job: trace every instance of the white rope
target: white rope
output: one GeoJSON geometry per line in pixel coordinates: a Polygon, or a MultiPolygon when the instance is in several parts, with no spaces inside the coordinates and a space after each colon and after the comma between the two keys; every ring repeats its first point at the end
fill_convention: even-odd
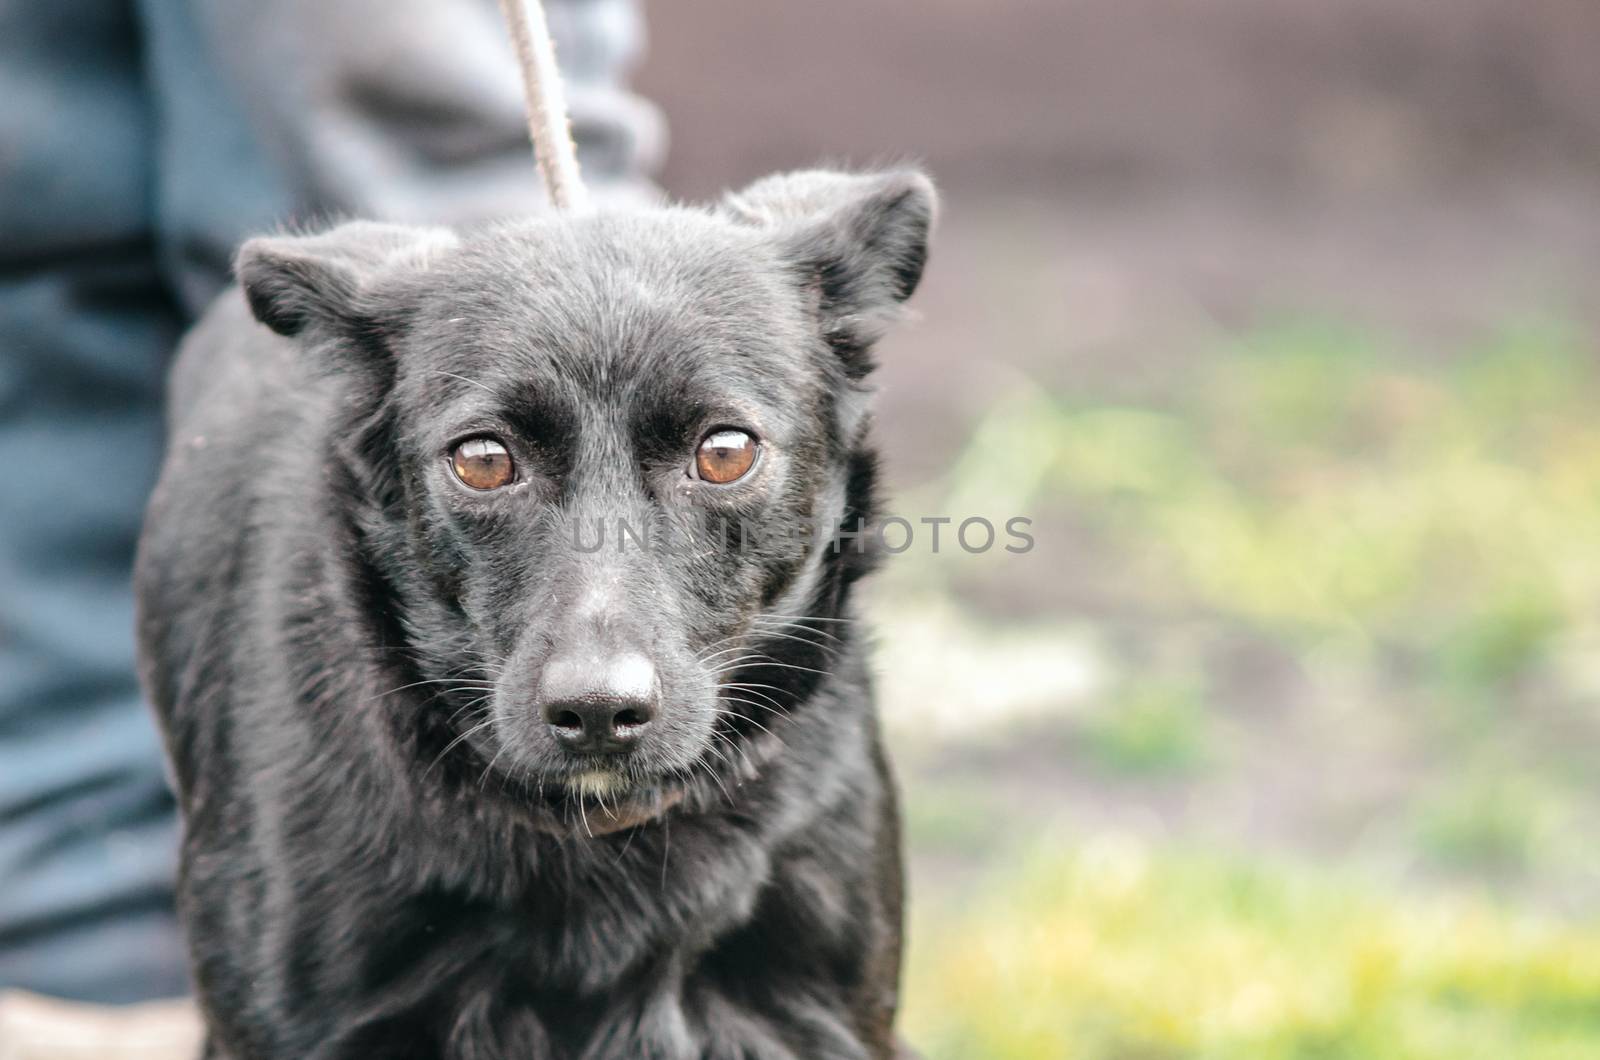
{"type": "Polygon", "coordinates": [[[572,138],[564,90],[541,0],[499,0],[508,23],[523,79],[528,123],[535,156],[551,199],[557,209],[582,213],[589,208],[589,197],[581,178],[575,145],[572,138]]]}

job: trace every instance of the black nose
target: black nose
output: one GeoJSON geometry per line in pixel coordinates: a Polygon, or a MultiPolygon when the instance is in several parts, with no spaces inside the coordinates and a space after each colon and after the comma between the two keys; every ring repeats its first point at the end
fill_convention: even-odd
{"type": "Polygon", "coordinates": [[[578,753],[620,753],[632,750],[645,729],[655,717],[655,706],[648,700],[619,699],[608,696],[597,696],[592,698],[550,702],[543,707],[543,715],[559,742],[569,750],[578,753]]]}
{"type": "Polygon", "coordinates": [[[559,743],[573,753],[624,753],[632,750],[658,714],[659,700],[658,684],[653,666],[641,655],[627,654],[605,659],[554,658],[548,662],[540,681],[540,712],[559,743]]]}

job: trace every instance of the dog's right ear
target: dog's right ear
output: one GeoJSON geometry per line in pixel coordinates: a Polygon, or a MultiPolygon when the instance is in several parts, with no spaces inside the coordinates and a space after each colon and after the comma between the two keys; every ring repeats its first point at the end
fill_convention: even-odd
{"type": "Polygon", "coordinates": [[[456,237],[450,230],[354,221],[317,235],[259,237],[245,242],[236,258],[235,271],[255,318],[281,335],[293,337],[314,328],[333,334],[351,333],[384,309],[377,294],[383,280],[404,269],[425,267],[432,256],[456,246],[456,237]]]}
{"type": "Polygon", "coordinates": [[[907,168],[858,174],[817,170],[771,176],[725,198],[721,207],[728,217],[770,231],[792,268],[817,305],[822,332],[852,376],[860,377],[872,368],[870,349],[918,286],[928,257],[928,241],[937,211],[937,195],[929,178],[919,170],[907,168]]]}

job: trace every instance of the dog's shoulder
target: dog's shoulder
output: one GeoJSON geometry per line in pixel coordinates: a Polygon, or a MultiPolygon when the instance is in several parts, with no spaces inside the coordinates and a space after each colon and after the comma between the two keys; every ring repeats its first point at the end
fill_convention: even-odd
{"type": "Polygon", "coordinates": [[[317,382],[298,370],[296,345],[255,322],[237,286],[223,292],[184,339],[169,377],[167,450],[159,480],[149,499],[135,566],[141,677],[155,708],[171,726],[183,674],[200,664],[202,642],[216,639],[208,630],[239,627],[243,576],[250,566],[248,552],[270,546],[269,524],[304,517],[306,506],[279,503],[285,478],[296,473],[297,434],[304,435],[318,414],[317,382]]]}

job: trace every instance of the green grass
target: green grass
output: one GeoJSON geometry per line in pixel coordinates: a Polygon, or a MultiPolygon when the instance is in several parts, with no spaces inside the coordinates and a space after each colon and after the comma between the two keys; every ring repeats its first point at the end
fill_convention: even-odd
{"type": "Polygon", "coordinates": [[[1083,730],[1084,742],[1094,761],[1110,772],[1139,775],[1155,775],[1188,772],[1202,765],[1207,755],[1209,718],[1199,694],[1189,683],[1175,680],[1147,680],[1129,683],[1087,719],[1083,730]]]}
{"type": "Polygon", "coordinates": [[[1558,633],[1600,615],[1600,390],[1600,365],[1575,332],[1540,323],[1514,327],[1443,364],[1412,356],[1364,333],[1304,324],[1260,331],[1213,355],[1201,357],[1177,400],[1132,407],[1023,391],[993,410],[952,477],[945,508],[1021,512],[1063,496],[1098,523],[1128,563],[1170,582],[1181,596],[1298,644],[1335,639],[1360,650],[1381,641],[1414,652],[1441,680],[1493,688],[1533,669],[1558,633]]]}
{"type": "Polygon", "coordinates": [[[1560,813],[1560,802],[1535,777],[1511,773],[1471,775],[1450,783],[1423,798],[1417,814],[1417,841],[1422,854],[1436,865],[1498,875],[1536,868],[1560,813]]]}
{"type": "Polygon", "coordinates": [[[1573,1060],[1600,1055],[1600,926],[1574,927],[1458,893],[1396,897],[1354,881],[1272,864],[1237,864],[1215,857],[1154,853],[1129,840],[1103,840],[1072,851],[1050,846],[987,887],[917,907],[904,1025],[909,1037],[932,1058],[1003,1060],[1178,1060],[1573,1060]]]}

